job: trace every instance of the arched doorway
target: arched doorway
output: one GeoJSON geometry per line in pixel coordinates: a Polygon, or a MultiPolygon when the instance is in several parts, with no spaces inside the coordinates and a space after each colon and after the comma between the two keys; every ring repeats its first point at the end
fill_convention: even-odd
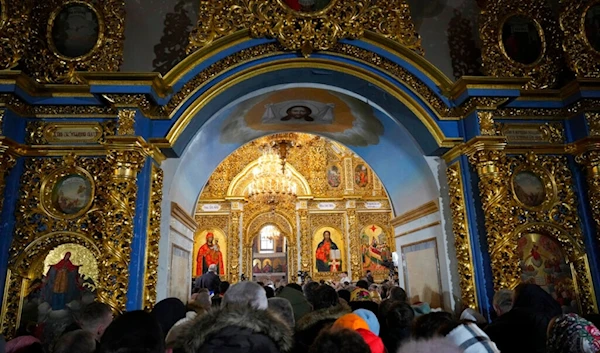
{"type": "Polygon", "coordinates": [[[252,245],[252,280],[276,287],[286,283],[290,277],[288,271],[288,260],[287,255],[288,249],[287,239],[282,233],[276,225],[268,224],[262,227],[259,232],[254,238],[252,245]]]}

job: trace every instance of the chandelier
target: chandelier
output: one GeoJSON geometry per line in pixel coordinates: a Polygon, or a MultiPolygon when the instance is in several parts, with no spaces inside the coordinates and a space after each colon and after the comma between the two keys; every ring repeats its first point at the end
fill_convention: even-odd
{"type": "Polygon", "coordinates": [[[277,205],[287,203],[294,203],[297,197],[297,186],[292,177],[292,173],[286,165],[285,159],[280,157],[279,150],[270,145],[266,145],[262,147],[262,154],[259,158],[256,167],[252,170],[253,178],[247,188],[247,196],[249,201],[261,203],[269,205],[272,211],[274,210],[277,205]]]}
{"type": "Polygon", "coordinates": [[[281,236],[280,232],[276,227],[272,225],[268,225],[263,228],[261,232],[263,236],[267,239],[271,240],[275,240],[281,236]]]}

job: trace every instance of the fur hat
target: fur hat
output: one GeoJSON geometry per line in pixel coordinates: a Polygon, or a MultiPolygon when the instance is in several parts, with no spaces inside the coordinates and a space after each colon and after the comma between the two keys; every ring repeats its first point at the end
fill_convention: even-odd
{"type": "Polygon", "coordinates": [[[285,298],[275,297],[268,299],[268,309],[276,313],[281,316],[281,317],[291,328],[295,328],[295,321],[294,316],[293,309],[289,300],[285,298]]]}
{"type": "Polygon", "coordinates": [[[433,352],[440,353],[464,353],[462,350],[446,338],[441,337],[438,337],[425,340],[412,340],[405,343],[400,347],[397,353],[429,353],[433,352]]]}
{"type": "Polygon", "coordinates": [[[359,316],[368,324],[370,331],[374,333],[375,335],[379,336],[380,329],[380,325],[378,320],[376,316],[372,311],[365,309],[358,309],[353,312],[353,313],[359,316]]]}

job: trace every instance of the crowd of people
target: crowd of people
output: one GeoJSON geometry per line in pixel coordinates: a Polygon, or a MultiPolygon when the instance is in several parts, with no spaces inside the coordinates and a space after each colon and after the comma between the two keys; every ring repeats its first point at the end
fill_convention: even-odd
{"type": "Polygon", "coordinates": [[[158,302],[151,311],[129,311],[114,318],[109,306],[95,302],[84,307],[74,321],[55,337],[26,333],[6,342],[5,353],[95,353],[365,353],[495,353],[561,353],[600,352],[600,332],[593,323],[595,316],[585,319],[573,313],[563,314],[558,303],[538,285],[521,283],[514,291],[500,290],[494,297],[495,318],[489,322],[475,310],[466,309],[459,315],[433,308],[423,302],[409,303],[405,290],[388,282],[380,284],[371,283],[372,277],[351,284],[348,280],[335,283],[309,281],[302,286],[295,283],[266,283],[243,281],[230,286],[228,282],[221,282],[213,270],[196,281],[194,292],[185,305],[180,299],[170,298],[158,302]]]}

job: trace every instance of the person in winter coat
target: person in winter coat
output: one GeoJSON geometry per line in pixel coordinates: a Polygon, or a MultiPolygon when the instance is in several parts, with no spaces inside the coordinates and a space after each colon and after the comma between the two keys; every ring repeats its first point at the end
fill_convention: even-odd
{"type": "Polygon", "coordinates": [[[496,343],[497,347],[501,352],[520,353],[546,353],[546,338],[548,325],[552,318],[562,313],[560,305],[545,290],[538,286],[533,284],[520,284],[515,290],[514,295],[513,306],[510,311],[501,316],[486,328],[485,331],[491,340],[496,343]]]}
{"type": "Polygon", "coordinates": [[[294,283],[285,286],[277,296],[277,297],[287,299],[290,303],[292,307],[294,315],[295,322],[298,322],[301,318],[312,310],[312,306],[311,305],[304,295],[300,286],[294,283]]]}
{"type": "Polygon", "coordinates": [[[291,329],[278,315],[268,311],[268,303],[264,289],[259,285],[253,282],[240,282],[230,287],[223,297],[221,308],[210,311],[186,325],[186,331],[177,339],[181,340],[174,345],[181,348],[173,349],[174,353],[182,352],[191,353],[286,353],[291,351],[293,344],[293,338],[291,329]]]}
{"type": "Polygon", "coordinates": [[[322,285],[315,291],[314,308],[315,310],[303,316],[300,320],[296,322],[295,333],[295,343],[294,352],[303,353],[307,352],[309,348],[313,343],[315,339],[322,330],[328,328],[340,317],[351,312],[350,308],[346,305],[340,304],[339,298],[335,289],[327,285],[322,285]]]}

